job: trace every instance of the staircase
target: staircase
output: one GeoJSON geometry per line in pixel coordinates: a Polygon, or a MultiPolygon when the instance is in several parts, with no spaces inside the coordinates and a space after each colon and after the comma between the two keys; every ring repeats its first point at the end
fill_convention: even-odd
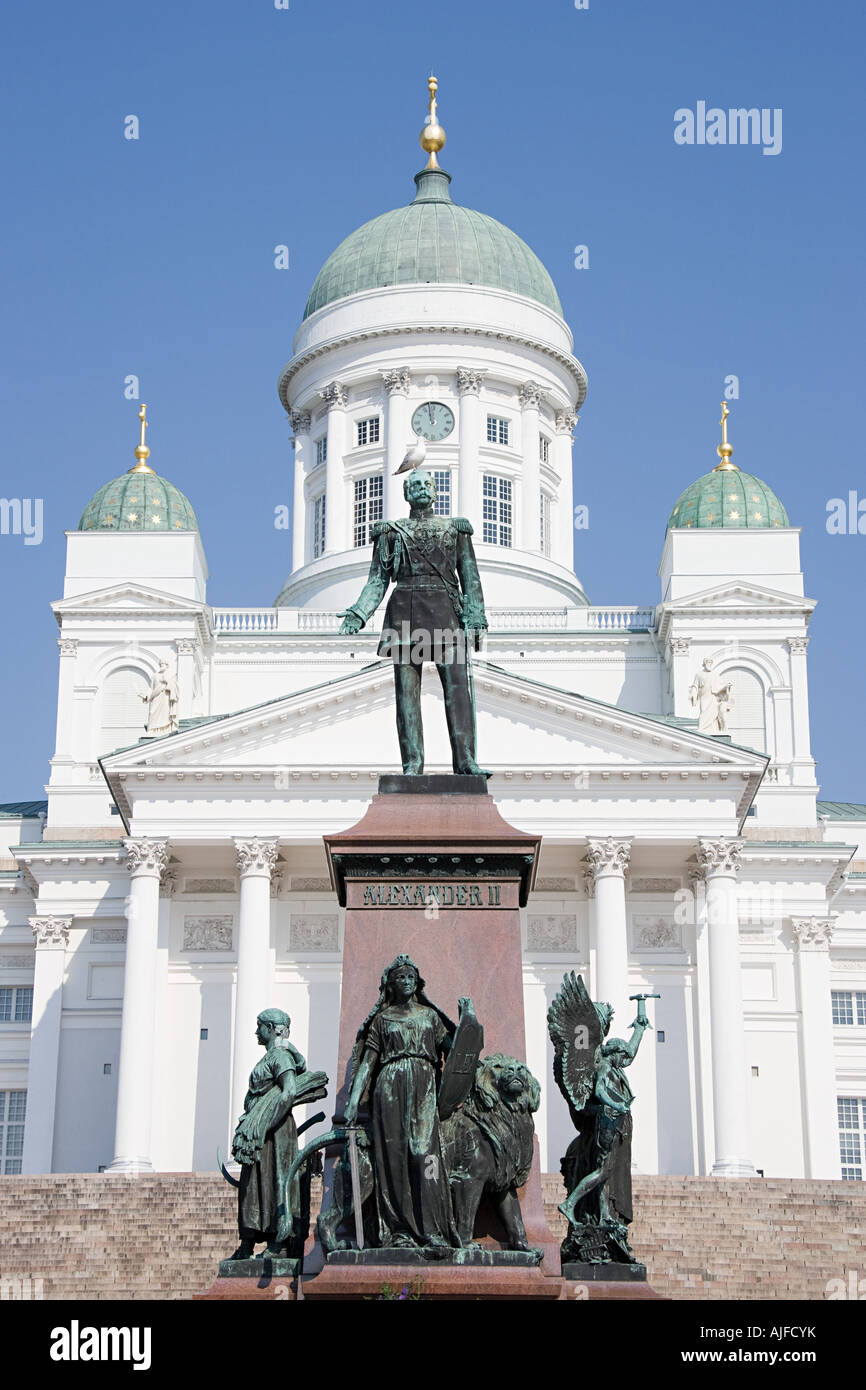
{"type": "MultiPolygon", "coordinates": [[[[50,1299],[187,1299],[211,1285],[219,1264],[237,1245],[235,1194],[218,1174],[163,1174],[134,1177],[100,1174],[0,1177],[0,1298],[37,1295],[50,1299]]],[[[849,1269],[866,1278],[866,1184],[778,1179],[713,1180],[705,1178],[640,1176],[634,1178],[635,1221],[630,1233],[636,1256],[647,1264],[649,1280],[657,1291],[675,1299],[824,1299],[828,1279],[848,1279],[849,1269]]],[[[564,1221],[555,1206],[563,1197],[559,1175],[543,1176],[547,1217],[557,1234],[564,1233],[564,1221]]],[[[320,1199],[320,1185],[313,1185],[314,1211],[320,1199]]]]}

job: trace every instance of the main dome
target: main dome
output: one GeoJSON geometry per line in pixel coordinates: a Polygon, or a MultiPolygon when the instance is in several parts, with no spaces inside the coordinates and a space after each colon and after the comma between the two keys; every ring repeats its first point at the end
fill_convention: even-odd
{"type": "Polygon", "coordinates": [[[562,317],[563,311],[554,283],[540,259],[518,235],[490,216],[454,203],[449,192],[450,176],[441,169],[427,169],[415,176],[417,193],[411,204],[379,215],[350,234],[327,259],[316,278],[306,304],[304,318],[336,300],[371,289],[407,284],[454,283],[490,287],[532,298],[562,317]]]}

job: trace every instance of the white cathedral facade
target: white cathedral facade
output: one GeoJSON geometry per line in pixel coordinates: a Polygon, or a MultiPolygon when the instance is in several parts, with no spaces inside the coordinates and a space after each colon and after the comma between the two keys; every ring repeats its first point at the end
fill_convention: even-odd
{"type": "MultiPolygon", "coordinates": [[[[646,1173],[862,1178],[866,1119],[866,806],[821,802],[810,742],[807,655],[812,608],[799,563],[799,532],[768,485],[734,466],[729,444],[659,523],[660,569],[633,607],[592,604],[574,570],[573,430],[588,387],[551,278],[526,243],[495,220],[455,203],[434,150],[411,202],[353,231],[322,267],[278,388],[294,429],[293,568],[276,600],[252,609],[209,605],[204,541],[189,500],[149,466],[143,428],[136,467],[100,488],[69,535],[63,594],[53,606],[60,633],[57,726],[46,801],[0,807],[0,1173],[212,1169],[242,1107],[259,1008],[286,1008],[297,1047],[335,1083],[343,915],[329,884],[321,835],[351,827],[364,813],[381,771],[399,771],[391,664],[375,656],[382,609],[358,636],[339,636],[339,613],[359,595],[369,565],[371,524],[407,512],[396,469],[410,441],[422,437],[438,489],[437,508],[471,520],[490,627],[474,666],[479,755],[499,810],[514,827],[544,836],[537,882],[522,916],[527,1058],[544,1091],[537,1122],[543,1169],[556,1171],[571,1130],[552,1077],[545,1013],[565,971],[582,971],[594,996],[615,1004],[615,1033],[632,1022],[631,994],[649,990],[652,1027],[634,1066],[636,1167],[646,1173]]],[[[428,771],[451,771],[439,683],[431,666],[423,686],[428,771]]]]}

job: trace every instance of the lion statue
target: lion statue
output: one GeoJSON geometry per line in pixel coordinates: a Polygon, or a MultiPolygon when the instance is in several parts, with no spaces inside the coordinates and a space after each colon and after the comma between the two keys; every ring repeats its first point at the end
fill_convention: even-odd
{"type": "Polygon", "coordinates": [[[533,1156],[534,1126],[533,1115],[540,1105],[540,1085],[524,1063],[500,1053],[480,1059],[470,1094],[457,1111],[441,1124],[441,1135],[458,1233],[463,1246],[472,1246],[477,1211],[483,1195],[487,1194],[501,1219],[506,1233],[505,1249],[530,1251],[517,1194],[528,1178],[533,1156]]]}

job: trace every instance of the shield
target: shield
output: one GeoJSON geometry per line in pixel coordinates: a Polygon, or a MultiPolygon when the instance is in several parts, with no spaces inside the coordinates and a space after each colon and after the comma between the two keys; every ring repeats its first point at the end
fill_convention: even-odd
{"type": "Polygon", "coordinates": [[[447,1119],[468,1096],[472,1087],[480,1054],[484,1044],[483,1028],[475,1015],[471,1000],[467,1000],[461,1012],[460,1020],[453,1039],[451,1049],[444,1063],[438,1098],[438,1113],[441,1120],[447,1119]]]}

